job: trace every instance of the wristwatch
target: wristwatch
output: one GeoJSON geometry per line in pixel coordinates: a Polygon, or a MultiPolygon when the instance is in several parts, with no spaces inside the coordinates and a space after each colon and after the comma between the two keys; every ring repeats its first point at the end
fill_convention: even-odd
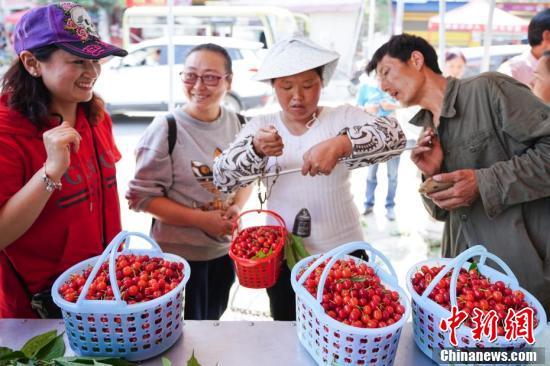
{"type": "Polygon", "coordinates": [[[51,193],[56,190],[61,190],[62,186],[62,182],[56,182],[49,177],[48,176],[46,172],[46,167],[44,163],[44,171],[42,177],[42,179],[46,186],[46,190],[51,193]]]}

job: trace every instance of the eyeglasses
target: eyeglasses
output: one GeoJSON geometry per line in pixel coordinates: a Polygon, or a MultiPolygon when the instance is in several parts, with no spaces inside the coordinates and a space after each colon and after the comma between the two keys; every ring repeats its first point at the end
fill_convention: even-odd
{"type": "Polygon", "coordinates": [[[226,74],[221,76],[210,74],[199,75],[193,72],[189,72],[182,71],[180,74],[182,81],[186,84],[191,85],[195,85],[198,80],[200,79],[202,83],[208,86],[216,86],[219,84],[220,80],[225,78],[230,74],[226,74]]]}

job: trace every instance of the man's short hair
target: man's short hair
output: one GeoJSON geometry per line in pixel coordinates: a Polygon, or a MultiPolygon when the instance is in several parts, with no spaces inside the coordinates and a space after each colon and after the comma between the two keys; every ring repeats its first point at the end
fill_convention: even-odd
{"type": "Polygon", "coordinates": [[[392,36],[389,41],[382,45],[374,54],[365,71],[370,74],[372,71],[376,70],[378,64],[384,56],[388,55],[391,57],[396,58],[405,63],[409,60],[413,51],[417,51],[423,54],[426,66],[436,73],[438,74],[442,74],[437,61],[437,55],[434,48],[424,39],[414,35],[404,33],[402,34],[392,36]]]}
{"type": "Polygon", "coordinates": [[[550,31],[550,8],[548,8],[536,14],[531,20],[528,26],[528,40],[531,47],[537,46],[542,43],[544,31],[550,31]]]}

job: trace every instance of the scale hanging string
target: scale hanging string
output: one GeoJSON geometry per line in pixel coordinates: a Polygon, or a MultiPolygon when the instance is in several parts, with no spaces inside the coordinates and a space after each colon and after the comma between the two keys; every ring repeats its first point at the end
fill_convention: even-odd
{"type": "Polygon", "coordinates": [[[306,128],[310,129],[317,120],[317,116],[316,112],[314,112],[311,119],[305,124],[306,128]]]}
{"type": "Polygon", "coordinates": [[[275,171],[270,173],[269,173],[264,169],[261,174],[259,174],[257,178],[258,190],[258,199],[260,203],[260,210],[263,208],[263,204],[268,200],[271,195],[272,189],[278,178],[281,170],[281,166],[278,163],[277,157],[275,157],[275,171]],[[261,182],[264,181],[265,188],[265,192],[262,192],[261,182]],[[273,176],[274,177],[270,184],[269,178],[273,176]]]}

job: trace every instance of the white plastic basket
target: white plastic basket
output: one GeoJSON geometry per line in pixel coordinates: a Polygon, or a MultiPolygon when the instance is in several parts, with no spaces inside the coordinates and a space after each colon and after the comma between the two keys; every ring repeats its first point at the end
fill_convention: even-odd
{"type": "Polygon", "coordinates": [[[406,292],[399,287],[395,271],[385,256],[370,245],[364,242],[352,242],[333,249],[322,255],[315,255],[303,259],[294,266],[291,275],[291,282],[296,295],[296,312],[297,332],[300,341],[316,362],[320,365],[354,365],[391,366],[394,361],[402,327],[410,314],[411,308],[406,292]],[[337,260],[343,258],[352,259],[357,263],[366,263],[373,268],[387,289],[399,292],[400,303],[405,307],[405,311],[400,320],[393,324],[383,328],[374,329],[353,327],[340,322],[327,315],[321,305],[324,285],[330,269],[337,260]],[[329,258],[331,258],[324,269],[320,278],[316,299],[303,286],[304,282],[312,272],[329,258]],[[345,255],[356,250],[365,250],[369,255],[368,261],[345,255]],[[389,270],[389,274],[375,263],[378,256],[389,270]],[[298,280],[298,275],[302,270],[306,270],[298,280]]]}
{"type": "MultiPolygon", "coordinates": [[[[407,273],[407,289],[412,297],[413,325],[415,344],[429,357],[434,359],[434,351],[444,348],[455,347],[450,344],[449,334],[440,330],[439,326],[441,319],[448,319],[452,313],[428,297],[428,296],[443,277],[452,270],[450,286],[450,296],[451,306],[457,306],[456,289],[457,281],[461,268],[468,270],[471,264],[468,260],[479,255],[478,271],[492,282],[502,281],[513,290],[521,290],[525,295],[525,301],[532,307],[536,309],[539,324],[534,330],[533,334],[535,338],[543,331],[547,321],[545,312],[541,304],[535,297],[519,286],[517,279],[509,267],[497,256],[489,252],[482,245],[475,245],[452,259],[448,258],[432,259],[420,262],[413,266],[407,273]],[[423,265],[431,266],[445,266],[433,279],[423,293],[419,295],[412,286],[412,279],[423,265]],[[487,257],[500,266],[504,273],[498,271],[485,264],[487,257]]],[[[512,341],[508,341],[502,336],[498,336],[494,343],[484,338],[479,341],[472,339],[471,329],[464,324],[456,329],[458,348],[487,348],[492,347],[522,349],[531,346],[522,338],[512,341]]]]}
{"type": "Polygon", "coordinates": [[[153,357],[163,352],[173,345],[182,334],[182,324],[184,305],[184,288],[190,276],[190,265],[180,256],[163,253],[157,243],[147,236],[137,232],[122,231],[111,242],[101,255],[81,262],[66,270],[53,284],[52,295],[54,302],[61,308],[70,346],[80,356],[102,356],[123,357],[131,361],[138,361],[153,357]],[[151,257],[160,257],[171,262],[184,263],[184,277],[177,287],[160,297],[149,301],[128,305],[121,297],[116,278],[116,257],[121,254],[149,255],[151,257]],[[86,300],[85,297],[92,282],[108,255],[109,257],[109,276],[115,300],[86,300]],[[73,274],[85,271],[89,266],[93,268],[76,303],[66,301],[59,293],[59,289],[73,274]],[[151,245],[151,249],[129,249],[131,235],[141,237],[151,245]],[[118,252],[118,248],[124,242],[124,249],[118,252]]]}

